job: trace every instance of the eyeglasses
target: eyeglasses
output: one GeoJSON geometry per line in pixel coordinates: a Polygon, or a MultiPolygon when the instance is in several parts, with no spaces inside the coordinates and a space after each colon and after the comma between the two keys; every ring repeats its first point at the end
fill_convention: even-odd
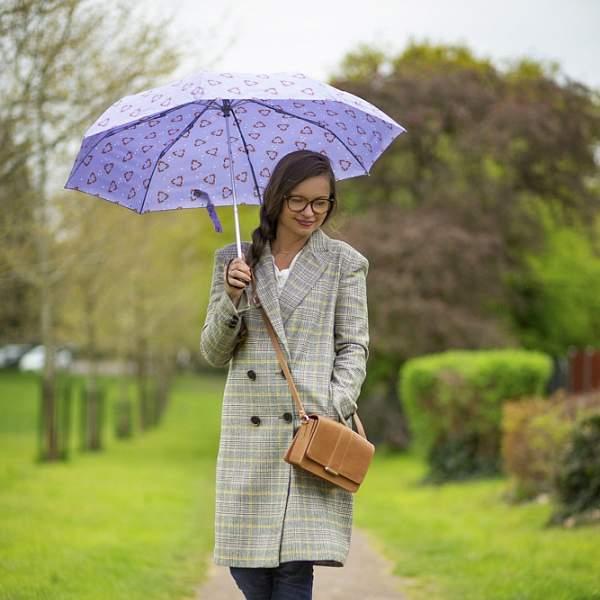
{"type": "Polygon", "coordinates": [[[314,214],[323,214],[329,211],[336,199],[332,196],[328,198],[317,198],[312,200],[308,200],[301,196],[290,195],[292,196],[285,196],[288,208],[293,212],[301,213],[309,203],[314,214]]]}

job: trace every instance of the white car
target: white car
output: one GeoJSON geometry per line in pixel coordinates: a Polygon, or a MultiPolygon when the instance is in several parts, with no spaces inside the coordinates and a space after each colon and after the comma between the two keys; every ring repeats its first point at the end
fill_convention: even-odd
{"type": "Polygon", "coordinates": [[[34,346],[33,344],[7,344],[7,345],[0,347],[0,368],[4,368],[17,366],[20,358],[34,346]]]}
{"type": "MultiPolygon", "coordinates": [[[[43,370],[45,362],[45,347],[41,345],[38,345],[22,356],[19,362],[19,369],[22,371],[39,371],[43,370]]],[[[66,369],[72,364],[72,355],[71,351],[65,348],[60,348],[56,351],[55,362],[57,369],[66,369]]]]}

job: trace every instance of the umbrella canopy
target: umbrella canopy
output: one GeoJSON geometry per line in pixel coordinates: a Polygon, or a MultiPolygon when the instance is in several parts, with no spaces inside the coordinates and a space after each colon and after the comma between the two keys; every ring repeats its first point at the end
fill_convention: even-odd
{"type": "Polygon", "coordinates": [[[368,174],[374,162],[404,128],[373,105],[353,95],[298,73],[255,74],[203,72],[166,85],[123,98],[111,106],[86,133],[65,187],[95,195],[140,213],[173,209],[206,207],[219,230],[214,205],[261,204],[264,189],[278,160],[293,150],[308,149],[323,153],[330,159],[337,180],[368,174]]]}

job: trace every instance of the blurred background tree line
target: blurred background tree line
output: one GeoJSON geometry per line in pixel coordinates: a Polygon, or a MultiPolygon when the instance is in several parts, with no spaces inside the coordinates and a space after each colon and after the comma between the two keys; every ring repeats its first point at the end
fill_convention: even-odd
{"type": "Polygon", "coordinates": [[[369,293],[372,352],[361,410],[370,429],[397,448],[407,446],[406,420],[397,396],[398,369],[409,358],[450,349],[518,347],[544,351],[555,357],[563,356],[570,346],[597,346],[600,340],[600,243],[599,234],[600,182],[599,170],[600,108],[598,93],[563,75],[557,66],[522,60],[503,68],[475,56],[467,47],[414,44],[395,56],[387,56],[374,48],[362,47],[346,56],[333,84],[368,99],[403,124],[409,130],[378,162],[371,177],[358,178],[343,184],[343,201],[351,215],[341,233],[370,258],[369,293]]]}
{"type": "Polygon", "coordinates": [[[119,1],[102,3],[91,0],[11,0],[0,5],[0,47],[4,64],[0,76],[3,92],[0,102],[0,242],[0,342],[42,343],[47,352],[42,379],[42,405],[46,419],[48,457],[56,457],[56,391],[55,354],[58,346],[68,344],[90,365],[89,384],[94,390],[97,361],[102,358],[127,360],[134,363],[141,391],[145,390],[150,371],[168,371],[178,349],[195,348],[205,280],[212,266],[212,252],[202,244],[215,238],[202,235],[203,222],[195,215],[165,215],[163,219],[143,218],[99,200],[62,190],[85,130],[113,101],[170,79],[183,58],[182,47],[192,54],[198,46],[169,35],[168,22],[150,23],[141,10],[119,1]]]}
{"type": "MultiPolygon", "coordinates": [[[[360,47],[346,56],[330,83],[373,102],[409,130],[377,162],[371,176],[340,182],[340,214],[328,231],[351,242],[370,259],[368,284],[372,352],[361,407],[371,437],[404,448],[409,434],[397,391],[398,368],[411,357],[453,348],[524,347],[561,355],[572,345],[597,345],[600,337],[599,172],[600,109],[597,92],[565,77],[558,68],[526,60],[502,68],[462,47],[413,44],[397,55],[387,55],[376,48],[360,47]]],[[[0,74],[3,91],[0,103],[0,342],[39,341],[49,350],[43,377],[43,398],[50,414],[54,400],[53,352],[57,345],[72,344],[89,363],[92,383],[99,359],[117,359],[134,363],[142,389],[150,373],[174,370],[178,356],[189,354],[199,366],[198,340],[208,296],[214,249],[233,240],[230,209],[220,211],[226,234],[219,237],[203,210],[140,216],[104,201],[61,190],[86,128],[116,99],[170,80],[182,59],[182,47],[159,26],[131,16],[131,7],[119,2],[99,4],[90,0],[11,0],[0,6],[0,41],[5,67],[0,74]]],[[[247,240],[258,216],[255,206],[241,210],[243,237],[247,240]]]]}

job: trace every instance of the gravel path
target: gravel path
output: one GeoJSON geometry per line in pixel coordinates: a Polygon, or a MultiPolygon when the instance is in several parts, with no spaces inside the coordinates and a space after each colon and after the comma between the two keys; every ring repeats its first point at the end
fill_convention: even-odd
{"type": "MultiPolygon", "coordinates": [[[[400,590],[401,580],[391,574],[392,564],[381,556],[373,549],[368,537],[363,531],[354,527],[348,560],[343,568],[315,567],[315,580],[313,600],[407,600],[400,590]]],[[[243,600],[243,596],[234,583],[228,569],[210,564],[207,582],[197,590],[196,600],[243,600]]]]}

